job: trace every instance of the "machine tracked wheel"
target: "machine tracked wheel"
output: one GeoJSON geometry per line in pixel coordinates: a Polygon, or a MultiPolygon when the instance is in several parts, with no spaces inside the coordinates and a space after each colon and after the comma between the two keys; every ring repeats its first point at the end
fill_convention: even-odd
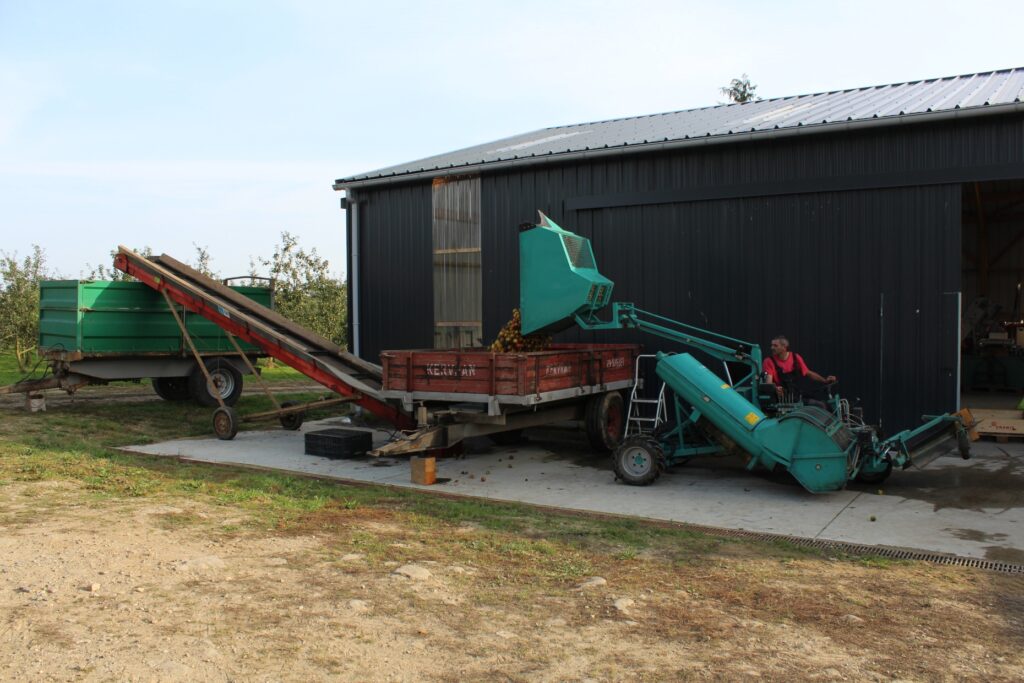
{"type": "MultiPolygon", "coordinates": [[[[305,414],[301,412],[284,414],[279,417],[280,424],[285,430],[294,431],[298,430],[303,423],[305,414]]],[[[299,404],[295,402],[285,402],[281,404],[281,408],[288,408],[299,404]]]]}
{"type": "MultiPolygon", "coordinates": [[[[206,367],[224,403],[229,406],[235,405],[241,395],[243,382],[241,373],[228,361],[218,358],[214,358],[205,361],[206,367]]],[[[188,379],[190,393],[193,399],[201,405],[212,407],[219,405],[217,399],[210,391],[204,374],[200,368],[196,367],[188,379]]]]}
{"type": "Polygon", "coordinates": [[[868,472],[860,471],[855,478],[856,481],[867,484],[878,484],[886,480],[890,475],[893,469],[892,462],[887,462],[885,469],[877,472],[868,472]]]}
{"type": "Polygon", "coordinates": [[[627,439],[618,446],[613,455],[613,468],[617,478],[630,485],[639,486],[649,485],[659,478],[666,465],[664,453],[659,443],[653,438],[649,436],[635,436],[627,439]]]}
{"type": "Polygon", "coordinates": [[[606,452],[614,450],[621,442],[623,437],[626,419],[624,402],[620,393],[613,391],[591,397],[586,405],[584,426],[590,444],[597,452],[606,452]]]}
{"type": "Polygon", "coordinates": [[[182,401],[190,399],[190,393],[188,379],[187,377],[159,377],[151,379],[154,390],[159,397],[168,401],[182,401]]]}
{"type": "Polygon", "coordinates": [[[212,422],[214,431],[219,440],[232,440],[236,435],[238,431],[239,421],[238,415],[234,409],[230,407],[219,407],[214,412],[212,422]]]}

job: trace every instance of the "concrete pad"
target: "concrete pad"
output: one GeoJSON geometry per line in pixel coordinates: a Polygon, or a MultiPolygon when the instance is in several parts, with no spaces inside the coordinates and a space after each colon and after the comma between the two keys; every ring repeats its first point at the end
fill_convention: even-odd
{"type": "MultiPolygon", "coordinates": [[[[895,473],[881,486],[852,485],[845,491],[812,495],[787,476],[745,471],[733,458],[703,458],[672,469],[650,487],[632,487],[615,482],[607,456],[593,456],[576,431],[558,428],[535,429],[524,443],[515,447],[496,447],[486,440],[470,440],[464,457],[438,460],[436,486],[413,485],[406,459],[375,459],[333,460],[304,454],[303,432],[334,426],[352,427],[334,418],[304,425],[302,431],[241,432],[233,441],[186,439],[124,449],[134,452],[208,462],[274,469],[285,472],[602,513],[872,545],[895,546],[1024,564],[1024,444],[975,443],[973,460],[964,461],[955,455],[945,455],[920,468],[895,473]]],[[[375,446],[388,440],[388,432],[373,431],[375,446]]]]}

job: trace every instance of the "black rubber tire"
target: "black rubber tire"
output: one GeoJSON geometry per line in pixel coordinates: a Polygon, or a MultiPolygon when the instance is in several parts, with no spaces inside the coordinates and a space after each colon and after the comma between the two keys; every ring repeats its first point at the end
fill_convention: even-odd
{"type": "Polygon", "coordinates": [[[495,445],[508,446],[519,444],[524,440],[522,428],[508,431],[492,433],[487,436],[495,445]]]}
{"type": "Polygon", "coordinates": [[[625,403],[620,393],[615,391],[593,396],[588,401],[585,408],[584,428],[588,439],[593,449],[598,452],[607,452],[615,450],[623,440],[626,422],[625,403]]]}
{"type": "Polygon", "coordinates": [[[860,471],[855,478],[855,481],[866,484],[879,484],[886,480],[892,472],[893,467],[891,461],[886,464],[885,470],[877,472],[868,472],[860,471]]]}
{"type": "MultiPolygon", "coordinates": [[[[221,397],[226,405],[231,406],[236,404],[241,394],[243,381],[241,373],[229,361],[219,358],[212,358],[205,361],[206,367],[214,379],[215,384],[221,388],[221,397]]],[[[200,405],[211,407],[219,406],[217,399],[210,393],[205,376],[201,369],[196,366],[188,379],[188,383],[190,395],[194,401],[200,405]]]]}
{"type": "Polygon", "coordinates": [[[232,440],[238,432],[239,420],[237,413],[232,407],[218,407],[213,414],[212,422],[214,432],[219,440],[232,440]]]}
{"type": "Polygon", "coordinates": [[[664,454],[657,440],[649,436],[642,435],[631,437],[622,442],[615,450],[612,457],[613,469],[617,479],[634,486],[644,486],[649,485],[658,479],[666,467],[664,454]]]}
{"type": "Polygon", "coordinates": [[[152,379],[152,383],[154,390],[159,397],[168,401],[184,401],[190,398],[189,382],[187,377],[158,377],[152,379]]]}
{"type": "Polygon", "coordinates": [[[971,458],[971,442],[969,434],[966,429],[959,429],[957,435],[957,443],[960,456],[966,460],[971,458]]]}
{"type": "MultiPolygon", "coordinates": [[[[304,422],[305,413],[300,412],[298,413],[292,413],[279,416],[279,421],[281,425],[285,430],[294,431],[298,430],[304,422]]],[[[281,408],[288,408],[299,404],[295,402],[285,402],[281,404],[281,408]]]]}

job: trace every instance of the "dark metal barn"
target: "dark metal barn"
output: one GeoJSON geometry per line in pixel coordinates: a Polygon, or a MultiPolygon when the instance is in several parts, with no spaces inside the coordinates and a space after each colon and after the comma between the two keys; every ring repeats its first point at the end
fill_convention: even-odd
{"type": "MultiPolygon", "coordinates": [[[[1024,269],[1024,68],[550,128],[336,181],[335,188],[346,192],[350,293],[350,340],[357,355],[374,360],[382,349],[469,345],[490,341],[518,303],[518,224],[535,220],[539,208],[565,228],[591,238],[601,272],[616,282],[615,298],[664,315],[767,346],[771,336],[785,333],[814,370],[839,376],[841,393],[862,399],[867,419],[879,421],[886,432],[913,424],[924,414],[956,409],[961,394],[962,351],[971,339],[962,313],[981,299],[1009,320],[1021,319],[1020,284],[1024,269]]],[[[586,337],[594,341],[636,341],[660,348],[660,341],[619,334],[586,337]]]]}

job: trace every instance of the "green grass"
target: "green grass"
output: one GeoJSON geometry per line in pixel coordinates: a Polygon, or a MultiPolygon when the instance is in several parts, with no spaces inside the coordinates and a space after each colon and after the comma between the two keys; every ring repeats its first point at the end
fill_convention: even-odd
{"type": "MultiPolygon", "coordinates": [[[[15,383],[22,379],[27,373],[19,369],[15,356],[12,352],[4,352],[0,354],[0,386],[3,386],[15,383]]],[[[36,376],[40,373],[43,367],[41,364],[37,370],[36,376]]],[[[32,364],[36,363],[33,360],[32,364]]]]}
{"type": "Polygon", "coordinates": [[[270,359],[262,359],[259,364],[261,368],[261,377],[269,383],[284,382],[313,381],[296,370],[278,361],[273,361],[270,359]]]}

